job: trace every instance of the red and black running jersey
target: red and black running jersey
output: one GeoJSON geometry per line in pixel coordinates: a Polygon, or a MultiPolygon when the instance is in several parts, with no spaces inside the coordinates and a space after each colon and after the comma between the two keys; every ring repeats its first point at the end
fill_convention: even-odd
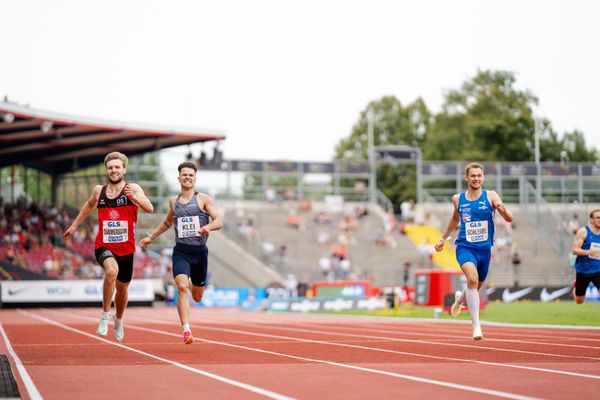
{"type": "Polygon", "coordinates": [[[124,189],[114,198],[109,198],[106,194],[106,190],[108,185],[104,185],[101,190],[97,204],[98,212],[98,220],[99,228],[95,243],[95,248],[105,247],[116,255],[121,256],[131,254],[135,252],[135,225],[137,218],[138,206],[131,202],[124,193],[124,189]]]}

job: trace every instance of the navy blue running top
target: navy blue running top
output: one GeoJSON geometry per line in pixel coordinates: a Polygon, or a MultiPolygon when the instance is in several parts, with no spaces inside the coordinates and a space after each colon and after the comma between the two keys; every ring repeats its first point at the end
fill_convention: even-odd
{"type": "Polygon", "coordinates": [[[185,204],[180,202],[180,195],[177,196],[174,206],[174,218],[175,238],[176,244],[193,245],[205,245],[207,241],[207,237],[199,235],[197,231],[199,228],[209,223],[209,214],[201,210],[198,205],[197,192],[195,192],[191,200],[185,204]]]}

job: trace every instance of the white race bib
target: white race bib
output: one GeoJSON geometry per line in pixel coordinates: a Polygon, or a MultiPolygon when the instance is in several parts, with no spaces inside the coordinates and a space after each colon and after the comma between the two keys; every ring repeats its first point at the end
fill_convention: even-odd
{"type": "Polygon", "coordinates": [[[178,238],[182,238],[200,236],[196,231],[200,228],[199,223],[199,216],[187,216],[183,217],[177,217],[177,226],[178,238]]]}
{"type": "Polygon", "coordinates": [[[466,237],[467,241],[473,243],[478,242],[482,242],[488,240],[488,221],[476,221],[474,222],[469,222],[465,223],[465,227],[466,237]]]}
{"type": "Polygon", "coordinates": [[[591,242],[590,245],[590,250],[594,249],[598,251],[599,253],[599,255],[593,256],[590,255],[589,258],[596,259],[600,260],[600,247],[600,243],[596,242],[591,242]]]}
{"type": "Polygon", "coordinates": [[[123,220],[113,220],[109,221],[103,221],[102,231],[103,235],[103,243],[120,243],[128,241],[128,222],[123,220]]]}

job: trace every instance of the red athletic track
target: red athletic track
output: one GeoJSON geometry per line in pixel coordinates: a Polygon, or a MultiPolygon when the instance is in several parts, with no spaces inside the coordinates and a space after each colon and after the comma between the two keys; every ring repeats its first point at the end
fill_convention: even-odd
{"type": "Polygon", "coordinates": [[[484,326],[485,341],[472,342],[470,324],[394,319],[339,316],[248,313],[231,309],[193,309],[191,319],[196,343],[188,346],[183,345],[176,309],[167,307],[139,308],[132,307],[125,312],[125,341],[117,346],[110,329],[106,340],[94,335],[100,310],[87,308],[0,310],[0,323],[9,343],[0,334],[0,352],[8,355],[23,398],[30,398],[28,392],[37,389],[44,399],[93,399],[108,398],[181,399],[286,398],[309,399],[466,399],[511,398],[579,399],[596,398],[600,387],[600,330],[593,330],[484,326]],[[35,388],[27,387],[8,348],[12,347],[35,388]]]}

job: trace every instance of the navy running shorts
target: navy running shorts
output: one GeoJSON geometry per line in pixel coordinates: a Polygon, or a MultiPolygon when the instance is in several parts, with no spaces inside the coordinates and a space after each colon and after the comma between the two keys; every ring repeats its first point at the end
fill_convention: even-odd
{"type": "Polygon", "coordinates": [[[174,278],[178,275],[183,274],[191,278],[192,283],[194,286],[203,287],[206,285],[208,265],[208,248],[204,245],[187,245],[177,244],[174,248],[172,256],[173,272],[174,278]]]}

